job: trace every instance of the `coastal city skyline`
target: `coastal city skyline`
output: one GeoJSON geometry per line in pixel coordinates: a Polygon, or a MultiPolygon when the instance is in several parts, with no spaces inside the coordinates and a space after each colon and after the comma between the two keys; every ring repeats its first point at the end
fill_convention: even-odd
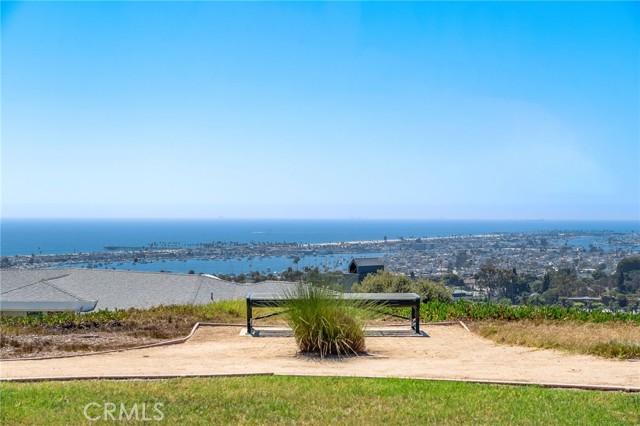
{"type": "Polygon", "coordinates": [[[640,7],[637,2],[412,2],[408,3],[44,2],[2,2],[2,218],[138,218],[455,219],[640,220],[640,7]]]}

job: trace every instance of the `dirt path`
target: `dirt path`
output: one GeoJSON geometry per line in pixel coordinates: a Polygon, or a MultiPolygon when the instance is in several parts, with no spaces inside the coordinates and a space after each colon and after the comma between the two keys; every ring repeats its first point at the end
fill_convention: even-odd
{"type": "Polygon", "coordinates": [[[371,337],[367,339],[368,356],[324,360],[314,357],[299,355],[293,338],[240,336],[241,327],[201,327],[187,343],[175,345],[96,355],[57,359],[9,361],[0,363],[0,378],[68,377],[141,375],[145,376],[172,375],[273,373],[280,374],[363,376],[486,380],[640,387],[640,362],[608,360],[586,355],[569,355],[556,351],[499,345],[468,332],[457,326],[432,326],[427,328],[430,337],[371,337]]]}

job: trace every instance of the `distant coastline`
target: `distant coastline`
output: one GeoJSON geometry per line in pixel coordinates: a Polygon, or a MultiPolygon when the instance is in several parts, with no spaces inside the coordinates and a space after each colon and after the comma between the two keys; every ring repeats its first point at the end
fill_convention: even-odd
{"type": "Polygon", "coordinates": [[[23,219],[1,219],[0,224],[0,252],[1,256],[83,253],[109,251],[104,247],[146,247],[153,243],[162,244],[166,247],[188,247],[195,244],[221,242],[254,243],[286,243],[309,244],[347,242],[394,240],[401,238],[422,238],[521,232],[576,231],[640,232],[640,221],[594,221],[504,220],[225,220],[82,220],[60,219],[45,220],[23,219]]]}
{"type": "Polygon", "coordinates": [[[186,272],[237,275],[253,271],[278,274],[288,268],[317,267],[322,270],[344,270],[352,257],[382,257],[389,270],[421,276],[438,276],[448,272],[454,272],[469,277],[476,273],[482,265],[488,262],[534,274],[540,274],[549,269],[564,267],[579,267],[584,275],[597,268],[611,272],[620,260],[640,254],[640,232],[600,231],[562,231],[497,232],[474,235],[455,235],[428,237],[386,238],[376,240],[312,243],[280,242],[238,242],[226,241],[191,243],[186,244],[153,242],[145,246],[112,246],[107,250],[79,253],[38,254],[2,256],[2,268],[56,268],[75,267],[145,271],[186,272]]]}

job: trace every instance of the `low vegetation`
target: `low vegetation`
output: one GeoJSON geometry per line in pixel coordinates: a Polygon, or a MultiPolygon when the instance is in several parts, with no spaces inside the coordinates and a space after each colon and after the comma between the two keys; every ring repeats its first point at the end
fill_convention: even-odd
{"type": "Polygon", "coordinates": [[[292,329],[297,344],[301,352],[312,352],[317,353],[322,357],[329,355],[340,355],[357,354],[365,350],[365,321],[373,316],[372,307],[363,302],[358,302],[344,299],[341,295],[325,287],[309,285],[301,285],[287,295],[285,318],[292,329]]]}
{"type": "Polygon", "coordinates": [[[0,383],[0,424],[22,425],[117,424],[262,425],[322,425],[338,423],[348,425],[429,424],[440,425],[521,425],[542,424],[549,425],[632,425],[640,423],[640,395],[610,392],[546,389],[533,386],[521,387],[481,385],[467,383],[414,380],[320,377],[254,376],[242,377],[117,382],[109,381],[45,382],[39,383],[0,383]],[[114,421],[104,415],[104,404],[115,404],[114,421]],[[133,419],[117,421],[124,408],[133,419]],[[142,403],[146,406],[146,418],[162,420],[143,422],[142,417],[142,403]],[[87,415],[97,421],[87,421],[83,412],[87,406],[87,415]],[[133,406],[138,408],[137,417],[132,416],[133,406]]]}
{"type": "MultiPolygon", "coordinates": [[[[136,346],[168,339],[183,337],[188,334],[196,322],[219,322],[240,324],[244,322],[246,309],[243,300],[217,302],[205,305],[184,305],[162,306],[149,309],[135,309],[111,311],[98,311],[85,314],[77,314],[67,313],[28,317],[0,317],[0,354],[0,358],[11,357],[57,355],[71,352],[96,351],[136,346]]],[[[262,310],[258,309],[256,313],[261,314],[262,310]]]]}
{"type": "Polygon", "coordinates": [[[73,331],[119,331],[160,338],[169,338],[182,336],[191,329],[196,322],[238,322],[245,314],[244,301],[239,300],[212,303],[204,305],[181,305],[161,306],[148,309],[135,309],[109,311],[104,310],[82,314],[64,313],[25,317],[14,317],[4,316],[0,317],[0,326],[4,332],[18,334],[43,333],[61,333],[73,331]]]}
{"type": "Polygon", "coordinates": [[[504,344],[557,349],[569,352],[596,355],[609,358],[630,359],[640,359],[640,315],[628,313],[615,313],[599,311],[586,311],[581,309],[556,306],[512,306],[487,303],[474,303],[460,300],[454,303],[428,302],[422,305],[421,314],[422,321],[433,322],[451,320],[462,320],[467,322],[473,331],[482,336],[504,344]]]}
{"type": "Polygon", "coordinates": [[[564,320],[583,321],[601,323],[615,321],[627,321],[636,323],[640,325],[640,315],[631,313],[615,313],[598,310],[587,311],[582,309],[563,307],[555,305],[547,306],[538,306],[522,305],[516,306],[479,302],[471,302],[460,300],[453,303],[449,303],[437,301],[427,301],[421,305],[421,317],[423,321],[432,322],[451,320],[465,320],[469,321],[490,320],[504,320],[508,321],[531,320],[564,320]]]}
{"type": "MultiPolygon", "coordinates": [[[[32,317],[0,317],[0,358],[13,357],[55,355],[72,352],[105,350],[135,346],[187,335],[196,322],[218,322],[243,324],[245,320],[245,301],[238,300],[199,305],[163,306],[146,310],[136,309],[113,311],[100,311],[81,315],[60,314],[32,317]]],[[[502,343],[552,348],[613,358],[639,358],[640,334],[640,315],[628,313],[615,313],[554,306],[514,306],[462,301],[450,302],[431,300],[422,304],[421,319],[426,322],[461,320],[473,326],[475,332],[502,343]],[[573,334],[584,338],[572,338],[573,334]]],[[[314,320],[304,319],[290,325],[318,338],[319,328],[310,327],[314,320]]],[[[340,329],[360,329],[357,310],[341,316],[342,320],[355,319],[347,328],[346,321],[340,329]]],[[[278,316],[260,321],[266,324],[283,324],[283,319],[278,316]]],[[[351,350],[345,346],[340,349],[349,352],[361,350],[359,345],[349,343],[351,350]]],[[[256,316],[274,312],[271,308],[257,308],[256,316]]],[[[340,336],[337,330],[324,329],[322,332],[340,336]]],[[[409,310],[395,309],[394,313],[409,315],[409,310]]],[[[337,347],[327,351],[331,354],[338,351],[337,347]]],[[[346,341],[356,340],[352,335],[346,341]]]]}
{"type": "Polygon", "coordinates": [[[437,301],[443,303],[448,303],[453,301],[453,297],[451,291],[445,287],[443,283],[436,282],[425,279],[420,279],[414,280],[407,276],[395,274],[383,270],[366,276],[362,282],[353,286],[353,292],[363,292],[378,293],[382,292],[395,293],[400,293],[413,292],[419,294],[424,301],[437,301]]]}
{"type": "Polygon", "coordinates": [[[596,355],[609,358],[628,359],[640,359],[640,326],[634,322],[625,321],[602,323],[571,321],[536,321],[532,320],[510,321],[487,320],[469,323],[469,328],[477,334],[503,344],[516,345],[550,349],[558,349],[569,352],[596,355]]]}

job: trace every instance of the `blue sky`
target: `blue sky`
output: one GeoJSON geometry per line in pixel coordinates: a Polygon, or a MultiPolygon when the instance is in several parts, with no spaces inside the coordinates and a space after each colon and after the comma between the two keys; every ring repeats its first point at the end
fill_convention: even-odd
{"type": "Polygon", "coordinates": [[[105,2],[2,2],[2,217],[341,218],[484,219],[640,219],[640,2],[488,2],[335,3],[105,2]]]}

